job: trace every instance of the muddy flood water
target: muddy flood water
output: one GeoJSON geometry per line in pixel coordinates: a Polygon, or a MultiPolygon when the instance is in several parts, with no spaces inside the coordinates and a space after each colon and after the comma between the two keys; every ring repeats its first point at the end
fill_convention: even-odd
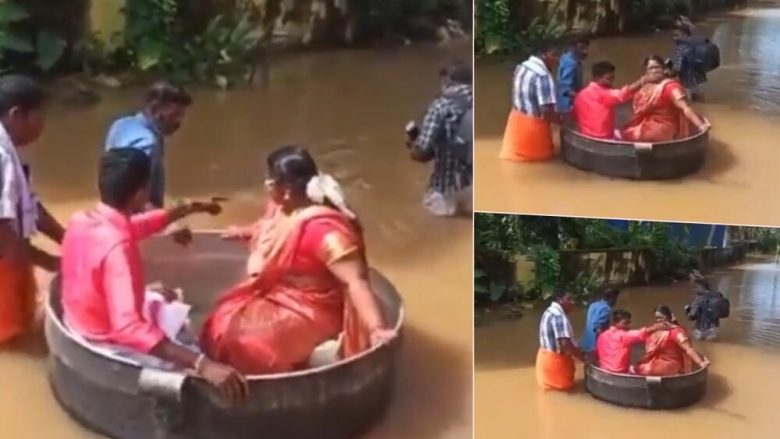
{"type": "MultiPolygon", "coordinates": [[[[422,46],[370,51],[344,51],[297,56],[272,64],[267,86],[224,93],[208,90],[194,91],[195,103],[181,131],[170,141],[167,152],[169,194],[172,198],[226,196],[231,198],[222,217],[193,219],[190,225],[200,228],[217,228],[254,221],[259,213],[265,175],[264,156],[277,146],[297,142],[310,146],[321,167],[341,180],[356,211],[362,216],[372,264],[390,278],[404,297],[407,314],[405,342],[400,361],[396,396],[386,417],[367,438],[386,439],[402,437],[456,439],[472,437],[472,305],[470,264],[472,248],[470,219],[438,220],[425,216],[419,203],[429,175],[428,168],[409,161],[403,141],[406,121],[420,117],[430,99],[438,92],[438,68],[452,58],[470,59],[470,42],[448,47],[422,46]]],[[[96,166],[108,124],[115,117],[138,107],[141,100],[140,89],[105,93],[100,105],[78,110],[55,103],[49,111],[46,135],[25,154],[33,168],[34,185],[43,200],[63,222],[77,209],[91,207],[96,200],[96,166]]],[[[17,439],[91,439],[95,437],[69,419],[53,400],[46,379],[46,360],[19,353],[0,353],[0,435],[17,439]]]]}
{"type": "MultiPolygon", "coordinates": [[[[557,160],[548,163],[516,164],[502,162],[497,158],[510,105],[511,80],[513,65],[491,61],[478,62],[476,72],[475,210],[481,211],[521,212],[531,214],[560,214],[593,217],[620,217],[665,220],[767,225],[780,225],[780,199],[767,197],[777,186],[776,166],[780,161],[777,139],[780,133],[777,122],[780,115],[780,48],[776,38],[780,29],[780,2],[774,6],[742,10],[713,17],[698,25],[697,32],[711,38],[721,49],[722,67],[710,74],[704,89],[704,101],[695,105],[695,109],[710,119],[713,126],[706,164],[698,173],[679,180],[663,182],[638,182],[612,179],[574,169],[557,160]]],[[[617,85],[633,82],[642,72],[642,60],[653,53],[671,57],[673,46],[670,32],[659,32],[594,40],[591,45],[591,55],[584,67],[586,81],[590,76],[591,62],[609,60],[617,66],[617,85]]]]}
{"type": "MultiPolygon", "coordinates": [[[[731,317],[723,321],[719,338],[713,342],[695,342],[696,348],[712,360],[706,397],[691,408],[673,411],[649,411],[616,407],[596,400],[583,391],[582,368],[578,366],[578,388],[571,394],[544,392],[537,387],[534,372],[538,327],[541,310],[531,312],[515,321],[497,319],[476,328],[475,339],[476,366],[475,403],[476,438],[483,439],[522,437],[545,439],[582,438],[589,439],[681,437],[693,439],[727,439],[740,437],[762,439],[777,438],[776,406],[780,383],[777,379],[780,362],[780,264],[777,260],[749,259],[746,263],[712,273],[713,287],[724,293],[732,301],[731,317]]],[[[653,309],[660,304],[668,304],[679,317],[692,295],[691,285],[684,282],[669,286],[652,286],[624,289],[616,306],[632,311],[634,327],[651,323],[653,309]]],[[[571,320],[577,337],[581,336],[584,325],[584,310],[580,309],[571,320]]]]}

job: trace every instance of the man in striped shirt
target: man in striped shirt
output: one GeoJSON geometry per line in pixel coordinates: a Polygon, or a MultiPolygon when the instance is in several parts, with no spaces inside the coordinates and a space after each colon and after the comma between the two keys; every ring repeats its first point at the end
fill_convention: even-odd
{"type": "Polygon", "coordinates": [[[555,290],[553,301],[543,314],[541,319],[539,333],[539,342],[540,346],[536,361],[536,374],[539,385],[546,390],[570,390],[574,385],[575,366],[574,359],[585,362],[585,356],[573,341],[574,337],[572,327],[567,315],[573,310],[575,303],[573,296],[563,289],[555,290]]]}
{"type": "Polygon", "coordinates": [[[537,161],[549,159],[554,154],[551,124],[560,122],[560,118],[556,111],[556,89],[552,71],[554,71],[560,55],[560,50],[555,46],[541,46],[528,60],[519,65],[515,70],[512,91],[512,107],[506,130],[500,158],[512,161],[537,161]]]}

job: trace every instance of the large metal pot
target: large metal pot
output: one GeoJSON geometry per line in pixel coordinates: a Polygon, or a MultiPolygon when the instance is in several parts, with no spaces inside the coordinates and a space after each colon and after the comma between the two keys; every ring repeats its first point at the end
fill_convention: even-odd
{"type": "Polygon", "coordinates": [[[596,398],[619,406],[652,409],[672,409],[686,407],[694,404],[701,400],[706,391],[708,372],[708,368],[698,369],[690,373],[670,376],[658,377],[612,373],[594,366],[585,366],[585,386],[587,391],[596,398]]]}
{"type": "MultiPolygon", "coordinates": [[[[62,324],[59,283],[55,278],[47,304],[46,335],[50,350],[50,381],[57,400],[70,415],[89,429],[117,439],[314,439],[342,439],[356,436],[374,424],[382,414],[391,399],[396,359],[401,342],[400,338],[350,359],[319,368],[290,373],[249,377],[250,395],[247,405],[237,410],[225,407],[209,385],[201,380],[178,373],[143,368],[130,360],[100,351],[73,336],[62,324]]],[[[243,246],[223,241],[214,233],[196,233],[194,244],[183,249],[164,237],[153,238],[144,244],[143,251],[147,281],[159,280],[169,285],[182,287],[187,301],[194,305],[197,326],[221,292],[241,278],[246,257],[243,246]]],[[[404,314],[400,296],[389,282],[378,273],[372,272],[372,283],[383,307],[387,320],[400,330],[404,314]]]]}
{"type": "Polygon", "coordinates": [[[699,132],[687,138],[664,142],[646,143],[599,139],[583,135],[570,127],[560,129],[561,155],[565,162],[579,169],[598,173],[606,176],[642,180],[658,180],[679,178],[696,172],[704,165],[709,138],[709,132],[699,132]]]}

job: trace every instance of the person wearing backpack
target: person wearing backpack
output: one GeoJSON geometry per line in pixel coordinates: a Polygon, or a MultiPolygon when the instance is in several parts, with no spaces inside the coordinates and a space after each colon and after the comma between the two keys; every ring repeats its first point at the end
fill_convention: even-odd
{"type": "Polygon", "coordinates": [[[694,339],[699,340],[712,340],[716,338],[718,329],[720,326],[720,319],[728,317],[729,309],[728,299],[725,298],[722,293],[712,290],[708,281],[700,277],[694,279],[695,287],[695,297],[693,301],[690,305],[686,305],[684,310],[689,319],[694,322],[694,327],[692,333],[694,339]]]}
{"type": "Polygon", "coordinates": [[[673,34],[673,38],[675,43],[675,48],[673,60],[675,70],[679,73],[679,77],[681,82],[685,88],[690,100],[698,97],[701,92],[701,85],[707,82],[707,71],[706,60],[699,59],[697,55],[697,47],[705,43],[694,38],[692,34],[692,27],[684,24],[677,26],[673,34]]]}
{"type": "Polygon", "coordinates": [[[471,212],[472,158],[472,110],[473,104],[472,67],[464,62],[457,61],[440,70],[441,93],[430,105],[423,120],[422,127],[418,129],[412,121],[406,128],[406,144],[412,159],[424,163],[433,162],[433,170],[423,202],[424,207],[435,216],[452,216],[471,212]]]}

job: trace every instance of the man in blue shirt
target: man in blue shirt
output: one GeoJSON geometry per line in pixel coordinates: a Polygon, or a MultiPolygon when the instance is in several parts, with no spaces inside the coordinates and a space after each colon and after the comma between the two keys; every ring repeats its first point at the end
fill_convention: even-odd
{"type": "Polygon", "coordinates": [[[590,42],[589,38],[581,37],[576,40],[574,46],[561,56],[557,73],[557,109],[559,113],[564,114],[568,113],[572,108],[575,96],[583,88],[583,83],[582,62],[587,58],[589,50],[590,42]]]}
{"type": "Polygon", "coordinates": [[[597,337],[601,332],[609,327],[612,309],[615,305],[620,292],[614,288],[609,288],[602,292],[600,299],[591,303],[588,308],[584,334],[580,346],[583,352],[590,353],[595,350],[597,337]]]}
{"type": "Polygon", "coordinates": [[[188,108],[192,103],[192,97],[181,87],[166,81],[162,81],[153,85],[147,93],[145,108],[137,114],[120,118],[113,123],[108,133],[105,146],[106,150],[131,147],[144,151],[151,159],[150,203],[157,208],[162,208],[164,204],[165,192],[165,168],[164,164],[165,150],[165,138],[171,136],[180,128],[188,108]]]}

